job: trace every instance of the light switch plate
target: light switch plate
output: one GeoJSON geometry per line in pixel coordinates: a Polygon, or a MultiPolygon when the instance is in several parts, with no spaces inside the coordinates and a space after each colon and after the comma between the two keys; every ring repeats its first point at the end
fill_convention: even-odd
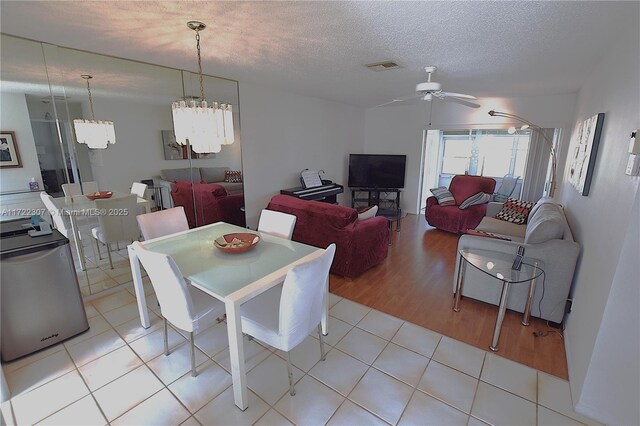
{"type": "Polygon", "coordinates": [[[632,176],[636,176],[639,174],[640,170],[640,155],[632,154],[630,154],[625,172],[625,174],[632,176]]]}
{"type": "Polygon", "coordinates": [[[628,150],[630,154],[640,154],[640,139],[638,136],[638,129],[634,129],[631,133],[630,137],[629,150],[628,150]]]}

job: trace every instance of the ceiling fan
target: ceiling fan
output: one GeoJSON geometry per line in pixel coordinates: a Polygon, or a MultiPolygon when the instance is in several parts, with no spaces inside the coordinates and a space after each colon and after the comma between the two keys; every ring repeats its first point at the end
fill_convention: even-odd
{"type": "Polygon", "coordinates": [[[443,100],[452,101],[473,108],[479,108],[481,105],[468,101],[478,99],[474,96],[465,94],[442,91],[440,83],[431,80],[432,74],[438,69],[434,66],[428,66],[424,68],[427,73],[427,81],[416,85],[416,93],[414,94],[399,98],[393,99],[394,100],[375,106],[378,107],[385,106],[393,103],[406,101],[419,98],[428,101],[432,101],[434,98],[443,100]]]}

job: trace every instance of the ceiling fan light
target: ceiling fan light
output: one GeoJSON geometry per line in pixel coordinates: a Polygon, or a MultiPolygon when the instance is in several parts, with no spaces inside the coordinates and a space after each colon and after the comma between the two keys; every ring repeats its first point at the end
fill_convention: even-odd
{"type": "Polygon", "coordinates": [[[512,127],[509,127],[507,131],[508,133],[508,134],[512,135],[516,133],[516,128],[514,126],[510,126],[512,127]]]}
{"type": "Polygon", "coordinates": [[[521,126],[520,130],[523,131],[528,129],[531,127],[527,124],[525,124],[521,126]]]}

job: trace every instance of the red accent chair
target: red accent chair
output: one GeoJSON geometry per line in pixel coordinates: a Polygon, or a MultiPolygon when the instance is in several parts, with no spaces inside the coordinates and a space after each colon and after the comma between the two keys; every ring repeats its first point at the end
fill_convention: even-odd
{"type": "Polygon", "coordinates": [[[465,209],[460,209],[459,206],[467,198],[480,192],[484,192],[488,194],[493,194],[496,183],[495,179],[480,176],[464,175],[455,175],[452,180],[449,189],[455,199],[456,205],[444,206],[439,205],[436,197],[432,196],[427,198],[425,214],[426,219],[429,224],[434,227],[449,232],[461,234],[467,229],[473,229],[478,226],[482,219],[486,215],[487,204],[483,204],[470,206],[465,209]]]}
{"type": "Polygon", "coordinates": [[[332,265],[331,272],[349,278],[354,278],[372,267],[381,263],[386,259],[388,252],[388,220],[383,217],[374,217],[363,220],[358,220],[358,215],[355,209],[322,202],[301,200],[294,197],[283,195],[275,195],[271,200],[267,209],[295,215],[297,218],[292,238],[293,240],[321,248],[325,248],[332,243],[336,243],[336,251],[332,265]]]}
{"type": "MultiPolygon", "coordinates": [[[[244,197],[243,193],[228,195],[227,190],[220,185],[212,183],[193,183],[196,200],[197,222],[197,226],[201,226],[221,221],[245,227],[246,225],[244,212],[240,209],[244,206],[244,197]]],[[[193,195],[190,181],[177,181],[173,187],[171,194],[175,206],[182,206],[184,209],[190,229],[196,227],[196,215],[194,211],[193,195]]]]}

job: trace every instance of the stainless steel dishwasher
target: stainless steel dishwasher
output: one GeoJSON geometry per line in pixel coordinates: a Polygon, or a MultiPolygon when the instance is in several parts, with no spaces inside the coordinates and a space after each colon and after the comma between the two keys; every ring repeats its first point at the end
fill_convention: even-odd
{"type": "Polygon", "coordinates": [[[51,235],[32,237],[25,234],[11,235],[0,239],[0,253],[1,353],[2,361],[9,361],[55,344],[84,331],[89,328],[69,245],[69,240],[55,230],[51,235]]]}

